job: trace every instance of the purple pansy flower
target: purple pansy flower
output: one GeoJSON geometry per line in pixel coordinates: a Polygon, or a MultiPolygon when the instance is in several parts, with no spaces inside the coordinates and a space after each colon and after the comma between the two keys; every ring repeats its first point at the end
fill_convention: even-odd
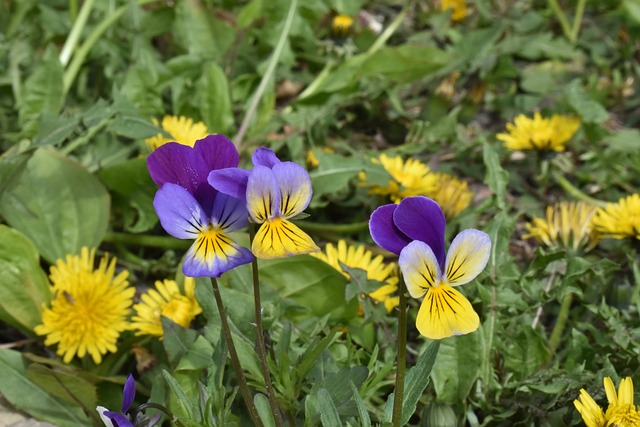
{"type": "Polygon", "coordinates": [[[252,243],[252,253],[259,258],[276,258],[313,252],[319,249],[309,236],[289,220],[304,211],[311,199],[312,193],[311,181],[308,172],[297,163],[280,161],[272,150],[265,148],[257,148],[252,157],[254,168],[250,171],[239,168],[220,169],[212,171],[207,179],[210,185],[223,193],[246,200],[246,205],[252,220],[261,225],[252,243]]]}
{"type": "Polygon", "coordinates": [[[130,374],[127,379],[124,386],[123,391],[122,407],[120,413],[111,411],[99,405],[96,409],[99,413],[102,420],[107,427],[134,427],[134,425],[126,414],[129,410],[135,398],[135,382],[132,375],[130,374]]]}
{"type": "Polygon", "coordinates": [[[484,232],[473,229],[464,230],[456,236],[446,254],[444,248],[445,217],[439,205],[431,199],[421,196],[404,198],[398,205],[393,204],[381,206],[372,213],[370,220],[370,232],[373,239],[382,248],[399,255],[399,263],[409,294],[415,298],[424,298],[418,313],[416,325],[421,334],[431,339],[440,339],[455,335],[465,334],[475,331],[479,325],[479,318],[468,300],[458,291],[453,288],[470,282],[483,270],[489,259],[491,244],[489,236],[484,232]]]}
{"type": "Polygon", "coordinates": [[[147,163],[150,175],[160,188],[157,192],[153,203],[161,224],[170,235],[182,239],[196,239],[186,255],[183,266],[183,274],[192,277],[218,277],[225,272],[239,265],[249,263],[254,258],[249,250],[237,244],[227,233],[248,226],[247,211],[244,200],[219,192],[208,184],[207,178],[210,171],[220,169],[237,167],[239,158],[238,153],[232,142],[222,135],[210,135],[203,139],[196,141],[193,147],[175,143],[168,143],[159,147],[148,156],[147,163]]]}

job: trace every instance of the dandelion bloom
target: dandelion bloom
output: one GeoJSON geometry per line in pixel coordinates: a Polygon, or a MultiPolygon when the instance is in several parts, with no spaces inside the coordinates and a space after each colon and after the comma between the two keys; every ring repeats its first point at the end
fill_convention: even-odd
{"type": "Polygon", "coordinates": [[[388,312],[389,312],[398,305],[399,298],[393,295],[397,290],[398,277],[394,275],[395,263],[384,263],[382,254],[372,259],[372,252],[368,250],[363,246],[348,246],[344,239],[337,242],[337,247],[330,243],[326,245],[325,252],[312,253],[311,255],[325,262],[341,273],[347,278],[349,278],[348,272],[343,271],[340,263],[352,268],[357,268],[366,271],[367,275],[367,279],[385,283],[385,284],[376,290],[368,294],[369,297],[378,302],[383,302],[388,312]]]}
{"type": "Polygon", "coordinates": [[[554,115],[550,118],[543,118],[539,113],[535,113],[533,119],[531,119],[521,114],[515,118],[513,124],[507,123],[507,133],[501,133],[496,136],[497,139],[503,141],[506,148],[512,150],[533,150],[546,151],[551,150],[559,152],[564,151],[566,143],[570,140],[580,126],[580,120],[574,117],[559,115],[554,115]]]}
{"type": "Polygon", "coordinates": [[[406,197],[412,196],[425,195],[435,191],[437,187],[436,177],[425,164],[415,159],[407,159],[405,163],[400,156],[390,157],[382,153],[378,159],[374,159],[373,161],[381,164],[387,172],[391,175],[392,179],[387,186],[371,186],[369,193],[372,194],[389,195],[393,202],[398,202],[406,197]]]}
{"type": "Polygon", "coordinates": [[[466,0],[440,0],[440,10],[443,11],[451,10],[451,20],[455,22],[459,22],[463,20],[468,16],[469,12],[467,5],[466,0]]]}
{"type": "Polygon", "coordinates": [[[374,211],[370,220],[370,232],[373,239],[382,248],[399,255],[399,263],[409,294],[415,298],[424,298],[417,316],[416,325],[419,332],[424,336],[431,339],[440,339],[455,335],[467,334],[476,330],[479,325],[479,318],[468,300],[453,287],[469,283],[483,270],[488,261],[492,243],[486,233],[473,229],[464,230],[455,237],[445,258],[444,235],[446,223],[445,217],[437,202],[425,197],[408,197],[398,204],[383,205],[374,211]]]}
{"type": "Polygon", "coordinates": [[[318,247],[309,236],[289,220],[303,212],[310,202],[312,194],[311,182],[308,172],[301,166],[292,162],[283,162],[278,159],[273,151],[266,148],[258,148],[252,156],[254,167],[251,172],[240,168],[234,168],[212,171],[209,176],[209,183],[221,192],[237,197],[245,197],[249,214],[254,222],[261,225],[257,232],[252,244],[252,253],[259,258],[270,259],[319,251],[318,247]]]}
{"type": "Polygon", "coordinates": [[[137,329],[136,335],[149,335],[159,337],[163,336],[161,317],[165,317],[184,328],[188,328],[192,321],[202,310],[195,297],[195,280],[190,277],[185,277],[184,285],[185,293],[181,293],[177,283],[173,280],[155,281],[155,289],[151,289],[141,296],[142,302],[134,305],[135,314],[132,320],[132,329],[137,329]]]}
{"type": "Polygon", "coordinates": [[[437,183],[436,188],[432,191],[423,195],[434,199],[440,205],[446,218],[451,219],[459,215],[462,211],[468,207],[473,199],[473,194],[469,188],[467,182],[461,180],[453,176],[443,173],[432,173],[437,183]]]}
{"type": "Polygon", "coordinates": [[[640,407],[634,406],[633,380],[629,377],[624,378],[620,383],[617,393],[611,378],[605,376],[604,381],[605,391],[609,405],[605,413],[602,409],[584,389],[581,389],[579,399],[574,400],[574,405],[582,417],[587,427],[605,427],[609,426],[624,427],[635,427],[640,425],[640,407]]]}
{"type": "Polygon", "coordinates": [[[353,18],[347,15],[343,14],[337,14],[332,20],[331,24],[332,34],[337,37],[346,37],[350,32],[353,26],[354,22],[353,18]]]}
{"type": "MultiPolygon", "coordinates": [[[[199,122],[194,123],[193,119],[182,116],[178,116],[166,115],[163,119],[161,125],[162,129],[172,136],[169,138],[162,134],[158,134],[155,136],[144,140],[152,151],[169,142],[176,142],[180,144],[193,147],[195,142],[206,137],[208,133],[205,123],[199,122]]],[[[157,120],[153,119],[154,124],[158,124],[157,120]]]]}
{"type": "Polygon", "coordinates": [[[251,262],[253,258],[249,250],[237,244],[228,233],[242,228],[248,225],[247,210],[243,200],[218,192],[207,183],[207,176],[211,170],[237,167],[239,159],[238,153],[232,142],[222,135],[210,135],[198,141],[191,147],[175,143],[168,143],[161,146],[148,156],[147,164],[151,177],[160,188],[155,195],[153,203],[161,224],[167,233],[179,239],[196,239],[187,253],[183,265],[183,274],[192,277],[218,277],[226,271],[240,265],[251,262]]]}
{"type": "Polygon", "coordinates": [[[599,235],[591,225],[591,220],[596,210],[595,206],[582,202],[567,202],[563,201],[547,207],[545,218],[533,218],[532,222],[525,224],[529,233],[522,237],[527,238],[533,238],[540,243],[550,247],[559,247],[576,251],[584,250],[589,251],[595,247],[599,239],[599,235]]]}
{"type": "Polygon", "coordinates": [[[39,335],[46,335],[45,345],[58,344],[57,354],[63,357],[64,363],[69,363],[76,355],[81,358],[88,353],[96,364],[101,364],[104,353],[117,351],[116,343],[121,332],[130,328],[127,319],[136,289],[129,287],[127,270],[116,274],[115,270],[116,260],[105,255],[101,260],[98,268],[94,269],[95,250],[83,247],[79,256],[66,256],[66,261],[58,260],[51,270],[50,278],[55,296],[50,307],[44,308],[42,315],[42,324],[33,329],[39,335]]]}
{"type": "Polygon", "coordinates": [[[592,226],[607,237],[618,239],[628,238],[633,238],[640,239],[640,194],[633,194],[621,199],[616,203],[608,203],[605,208],[599,208],[592,219],[592,226]]]}
{"type": "MultiPolygon", "coordinates": [[[[121,412],[117,412],[111,411],[104,407],[100,406],[96,408],[105,426],[110,427],[134,427],[134,424],[126,414],[129,410],[134,400],[136,391],[135,382],[132,375],[130,374],[127,379],[123,388],[123,397],[122,401],[121,412]]],[[[152,422],[147,425],[155,425],[152,422]]]]}

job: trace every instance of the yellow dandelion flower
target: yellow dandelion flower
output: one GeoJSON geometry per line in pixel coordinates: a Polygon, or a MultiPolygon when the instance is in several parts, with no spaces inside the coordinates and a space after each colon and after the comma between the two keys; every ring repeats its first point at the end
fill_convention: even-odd
{"type": "MultiPolygon", "coordinates": [[[[309,150],[307,154],[306,161],[307,166],[310,168],[317,168],[320,164],[320,163],[315,154],[313,150],[309,150]]],[[[333,149],[329,147],[320,147],[320,151],[324,152],[325,153],[334,153],[333,149]]]]}
{"type": "Polygon", "coordinates": [[[424,194],[437,202],[442,209],[447,219],[452,219],[458,215],[469,206],[473,198],[473,194],[469,188],[467,182],[458,179],[445,173],[432,173],[437,183],[436,189],[434,191],[424,194]]]}
{"type": "Polygon", "coordinates": [[[382,254],[372,259],[373,254],[363,246],[348,246],[344,240],[339,240],[337,247],[330,243],[326,245],[325,252],[321,252],[311,253],[310,255],[322,260],[344,275],[348,279],[349,274],[341,269],[340,262],[349,267],[354,268],[358,268],[366,271],[368,280],[375,280],[386,284],[368,294],[375,301],[384,303],[386,309],[389,312],[398,305],[399,297],[393,295],[397,290],[398,277],[394,273],[396,267],[395,263],[384,263],[382,254]]]}
{"type": "Polygon", "coordinates": [[[636,427],[640,426],[640,408],[634,405],[633,383],[630,377],[624,378],[620,383],[617,394],[611,378],[605,376],[604,381],[605,391],[609,405],[605,413],[602,409],[584,389],[581,389],[579,399],[574,400],[574,405],[582,417],[587,427],[636,427]]]}
{"type": "Polygon", "coordinates": [[[564,151],[566,144],[580,127],[580,121],[578,118],[559,115],[554,115],[550,118],[543,118],[539,113],[535,113],[533,119],[520,115],[515,118],[513,123],[507,123],[506,128],[508,133],[501,133],[496,136],[498,140],[503,141],[506,148],[512,150],[535,150],[546,151],[551,150],[559,152],[564,151]]]}
{"type": "Polygon", "coordinates": [[[528,232],[523,238],[533,238],[540,243],[550,247],[558,246],[565,249],[570,249],[577,252],[582,250],[589,251],[595,247],[599,239],[599,233],[594,230],[591,224],[592,218],[596,211],[596,207],[583,202],[567,202],[563,201],[547,207],[545,218],[533,218],[532,222],[526,224],[528,232]]]}
{"type": "Polygon", "coordinates": [[[337,14],[332,20],[331,24],[332,34],[337,37],[346,37],[350,32],[353,26],[354,22],[353,18],[347,15],[343,14],[337,14]]]}
{"type": "Polygon", "coordinates": [[[605,208],[599,208],[592,219],[592,226],[598,231],[603,233],[605,237],[620,239],[629,237],[632,238],[640,239],[640,194],[634,194],[621,199],[616,203],[608,203],[605,208]]]}
{"type": "Polygon", "coordinates": [[[107,254],[101,259],[98,268],[94,270],[95,249],[88,250],[85,246],[79,256],[67,256],[66,261],[60,260],[51,269],[50,277],[55,295],[50,307],[44,307],[41,324],[34,329],[38,335],[46,335],[45,345],[49,346],[57,344],[57,355],[62,356],[65,363],[69,363],[76,355],[81,358],[88,353],[96,364],[101,364],[103,354],[117,351],[116,343],[121,332],[129,328],[128,317],[135,292],[134,287],[129,287],[127,270],[115,275],[116,258],[110,259],[107,254]]]}
{"type": "Polygon", "coordinates": [[[459,22],[465,19],[469,14],[469,10],[467,6],[466,0],[441,0],[440,5],[440,10],[443,11],[451,10],[451,20],[454,22],[459,22]]]}
{"type": "MultiPolygon", "coordinates": [[[[145,140],[151,151],[169,142],[177,142],[184,145],[193,146],[197,140],[202,139],[208,135],[208,131],[205,124],[201,122],[194,123],[193,119],[182,116],[176,116],[166,115],[163,119],[161,125],[162,129],[166,131],[173,138],[167,138],[162,133],[145,140]]],[[[153,121],[157,126],[158,122],[154,117],[153,121]]]]}
{"type": "Polygon", "coordinates": [[[430,194],[437,190],[437,178],[425,164],[415,159],[409,159],[404,162],[400,156],[391,157],[383,154],[377,159],[373,159],[372,162],[381,164],[384,168],[393,178],[387,186],[371,186],[369,190],[370,194],[390,195],[391,200],[397,203],[406,197],[413,196],[430,194]]]}
{"type": "Polygon", "coordinates": [[[186,291],[182,294],[176,282],[172,280],[155,281],[155,289],[151,289],[140,297],[142,302],[133,306],[135,314],[132,320],[132,329],[137,329],[136,335],[149,335],[163,338],[163,333],[161,317],[166,317],[183,327],[187,328],[195,317],[203,311],[195,298],[195,279],[190,277],[185,277],[184,286],[186,291]]]}

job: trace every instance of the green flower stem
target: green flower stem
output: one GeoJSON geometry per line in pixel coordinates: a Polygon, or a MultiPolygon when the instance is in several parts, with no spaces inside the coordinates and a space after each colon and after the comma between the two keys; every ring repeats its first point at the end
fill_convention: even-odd
{"type": "Polygon", "coordinates": [[[406,304],[407,306],[406,295],[404,289],[404,283],[400,282],[399,287],[398,324],[397,353],[397,365],[393,407],[392,423],[394,427],[400,427],[402,415],[402,407],[404,387],[404,381],[406,365],[406,345],[407,325],[406,304]]]}
{"type": "Polygon", "coordinates": [[[160,236],[144,235],[113,232],[107,232],[102,240],[109,243],[151,247],[166,249],[185,250],[191,246],[192,242],[187,240],[181,240],[168,236],[160,236]]]}
{"type": "Polygon", "coordinates": [[[410,9],[412,5],[413,1],[409,1],[401,11],[396,17],[392,23],[387,27],[370,47],[365,54],[370,55],[374,53],[384,46],[389,39],[395,32],[400,25],[410,9]]]}
{"type": "Polygon", "coordinates": [[[577,199],[591,204],[598,207],[606,207],[607,203],[603,201],[593,198],[585,194],[568,181],[566,178],[558,173],[554,172],[553,176],[557,183],[568,193],[577,199]]]}
{"type": "Polygon", "coordinates": [[[256,112],[260,100],[273,76],[288,37],[297,5],[297,0],[292,0],[289,9],[287,17],[281,34],[275,49],[273,53],[267,68],[253,97],[237,133],[233,140],[237,148],[240,148],[247,130],[256,112]]]}
{"type": "MultiPolygon", "coordinates": [[[[131,1],[126,4],[118,8],[111,14],[105,17],[93,30],[89,36],[76,52],[69,66],[66,70],[63,77],[63,90],[65,94],[68,92],[91,49],[94,45],[112,25],[120,19],[129,8],[131,1]]],[[[155,0],[138,0],[134,3],[140,6],[157,1],[155,0]]]]}
{"type": "Polygon", "coordinates": [[[548,0],[549,5],[553,11],[560,24],[564,34],[567,39],[572,43],[573,43],[570,25],[564,12],[556,0],[548,0]]]}
{"type": "Polygon", "coordinates": [[[584,12],[586,3],[586,0],[579,0],[576,11],[571,32],[570,40],[573,44],[577,42],[584,12]]]}
{"type": "Polygon", "coordinates": [[[217,281],[213,276],[211,280],[217,307],[220,315],[223,334],[226,344],[228,348],[231,361],[234,370],[238,381],[240,390],[254,425],[260,427],[264,427],[256,408],[243,371],[233,340],[227,317],[227,314],[220,293],[217,281]]]}
{"type": "Polygon", "coordinates": [[[573,294],[569,291],[564,297],[561,304],[560,311],[557,318],[556,323],[552,331],[549,341],[550,358],[554,355],[557,349],[568,319],[569,313],[573,298],[573,294]]]}
{"type": "MultiPolygon", "coordinates": [[[[258,269],[257,258],[254,257],[252,264],[252,270],[254,297],[255,318],[256,330],[256,344],[261,364],[262,371],[265,383],[266,392],[271,409],[277,426],[282,427],[284,424],[279,406],[276,398],[269,371],[266,354],[266,347],[264,339],[264,332],[262,322],[262,312],[260,292],[259,273],[258,269]]],[[[255,224],[250,222],[249,227],[250,245],[255,237],[255,224]]]]}
{"type": "MultiPolygon", "coordinates": [[[[74,49],[78,42],[89,17],[91,11],[96,0],[85,0],[81,8],[80,13],[74,21],[73,26],[66,40],[59,57],[60,61],[64,67],[68,64],[74,49]]],[[[77,2],[75,6],[77,9],[77,2]]]]}
{"type": "Polygon", "coordinates": [[[74,23],[78,15],[78,0],[69,0],[69,13],[70,21],[74,23]]]}

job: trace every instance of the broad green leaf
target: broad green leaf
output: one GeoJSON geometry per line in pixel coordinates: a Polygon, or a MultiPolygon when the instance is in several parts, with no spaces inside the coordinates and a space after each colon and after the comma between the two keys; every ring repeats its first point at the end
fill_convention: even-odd
{"type": "Polygon", "coordinates": [[[30,238],[44,258],[53,263],[69,254],[78,254],[83,246],[96,247],[100,244],[108,226],[110,210],[110,201],[108,193],[100,182],[80,165],[49,148],[40,148],[34,153],[22,175],[8,186],[0,202],[0,213],[11,226],[21,231],[30,238]]]}
{"type": "MultiPolygon", "coordinates": [[[[240,363],[244,370],[254,377],[262,380],[262,371],[258,359],[254,344],[246,337],[239,332],[233,323],[230,322],[231,326],[232,336],[236,349],[240,363]]],[[[216,343],[219,339],[221,335],[221,328],[219,324],[210,324],[205,327],[204,333],[206,338],[212,343],[216,343]]]]}
{"type": "Polygon", "coordinates": [[[0,320],[22,330],[27,333],[32,333],[34,327],[41,323],[41,314],[42,306],[46,304],[51,300],[52,296],[46,274],[42,271],[37,250],[29,239],[21,233],[4,225],[0,225],[0,284],[0,320]]]}
{"type": "Polygon", "coordinates": [[[203,370],[210,365],[212,356],[214,350],[211,344],[206,339],[204,336],[198,335],[196,340],[186,353],[180,360],[176,369],[176,371],[189,370],[203,370]]]}
{"type": "Polygon", "coordinates": [[[176,366],[178,362],[182,359],[192,347],[198,336],[198,333],[194,330],[184,328],[163,316],[161,318],[163,329],[163,345],[169,361],[172,366],[176,366]]]}
{"type": "Polygon", "coordinates": [[[320,150],[315,150],[314,153],[319,162],[318,168],[310,173],[313,190],[313,197],[317,199],[327,194],[332,195],[348,189],[350,181],[358,176],[365,168],[363,159],[355,157],[346,157],[334,154],[325,153],[320,150]]]}
{"type": "Polygon", "coordinates": [[[67,402],[73,405],[79,405],[87,412],[95,410],[97,403],[97,398],[96,387],[85,379],[80,376],[68,371],[53,369],[40,364],[32,363],[27,370],[27,378],[51,395],[67,402]]]}
{"type": "Polygon", "coordinates": [[[317,399],[322,425],[326,427],[334,427],[342,425],[336,406],[329,392],[326,389],[320,388],[317,393],[317,399]]]}
{"type": "Polygon", "coordinates": [[[0,201],[3,194],[8,185],[22,173],[27,162],[30,158],[32,154],[32,150],[20,152],[17,146],[14,146],[0,156],[0,201]]]}
{"type": "Polygon", "coordinates": [[[464,400],[469,393],[473,384],[479,376],[482,363],[481,330],[466,335],[448,338],[441,341],[440,348],[431,375],[438,400],[450,403],[456,403],[464,400]]]}
{"type": "Polygon", "coordinates": [[[615,152],[630,153],[638,153],[640,150],[640,131],[636,129],[622,129],[616,133],[606,137],[602,140],[609,146],[609,149],[615,152]]]}
{"type": "Polygon", "coordinates": [[[76,129],[79,123],[79,119],[75,117],[70,118],[66,117],[60,117],[46,114],[41,117],[38,134],[34,137],[34,142],[36,146],[56,145],[60,144],[68,138],[76,129]]]}
{"type": "Polygon", "coordinates": [[[505,209],[506,205],[507,187],[509,179],[509,173],[502,168],[499,157],[495,150],[487,143],[483,143],[483,159],[486,169],[485,182],[496,195],[496,204],[501,209],[505,209]]]}
{"type": "Polygon", "coordinates": [[[382,76],[405,83],[409,81],[424,77],[450,63],[452,59],[451,54],[432,46],[425,46],[409,44],[399,46],[385,47],[373,54],[367,57],[358,73],[354,77],[358,78],[371,76],[375,77],[382,76]]]}
{"type": "Polygon", "coordinates": [[[24,132],[28,135],[33,136],[37,132],[38,120],[42,114],[49,114],[57,116],[64,102],[63,79],[63,69],[57,54],[57,50],[53,46],[49,46],[42,57],[42,61],[32,74],[28,77],[24,84],[19,104],[19,123],[24,132]]]}
{"type": "Polygon", "coordinates": [[[276,426],[275,421],[268,399],[264,394],[260,393],[256,393],[254,397],[254,403],[258,412],[258,414],[265,427],[272,427],[276,426]]]}
{"type": "Polygon", "coordinates": [[[162,372],[165,380],[176,398],[174,401],[176,402],[179,410],[181,411],[176,413],[179,418],[185,417],[189,420],[194,421],[201,421],[201,415],[197,403],[188,397],[184,390],[172,375],[164,369],[162,372]]]}
{"type": "Polygon", "coordinates": [[[287,298],[293,300],[307,311],[309,315],[321,317],[328,314],[336,318],[349,318],[355,316],[357,311],[357,301],[353,300],[349,305],[345,300],[345,291],[346,279],[340,273],[324,262],[309,256],[298,256],[294,257],[271,260],[259,260],[261,283],[277,290],[281,298],[287,298]]]}
{"type": "Polygon", "coordinates": [[[364,366],[355,366],[350,368],[342,368],[336,372],[327,375],[323,378],[319,380],[314,388],[318,391],[323,390],[327,391],[330,395],[332,400],[338,408],[352,398],[352,391],[348,384],[352,383],[359,387],[361,386],[368,376],[368,369],[364,366]]]}
{"type": "Polygon", "coordinates": [[[359,392],[357,388],[353,382],[350,382],[350,385],[354,401],[355,401],[358,409],[359,418],[361,427],[371,427],[371,421],[366,405],[359,392]]]}
{"type": "Polygon", "coordinates": [[[236,24],[238,28],[243,29],[247,28],[252,22],[259,18],[263,16],[264,0],[251,0],[238,12],[237,17],[236,24]]]}
{"type": "Polygon", "coordinates": [[[504,357],[504,363],[506,368],[511,372],[515,373],[517,378],[526,378],[539,370],[541,366],[547,362],[549,354],[544,338],[536,331],[526,324],[519,334],[506,342],[506,347],[504,357]]]}
{"type": "Polygon", "coordinates": [[[204,58],[211,59],[219,58],[225,51],[228,46],[233,42],[235,34],[233,27],[211,14],[207,13],[204,6],[201,2],[193,0],[188,0],[178,3],[176,10],[176,35],[190,54],[204,58]]]}
{"type": "Polygon", "coordinates": [[[37,386],[27,378],[27,364],[20,352],[8,349],[0,349],[0,372],[2,372],[2,381],[0,381],[0,394],[16,408],[38,419],[62,426],[75,427],[85,427],[92,424],[79,407],[73,406],[52,396],[37,386]]]}
{"type": "Polygon", "coordinates": [[[228,80],[222,68],[214,62],[210,62],[204,68],[202,75],[196,84],[199,110],[206,125],[210,133],[227,133],[232,127],[234,123],[228,80]]]}
{"type": "Polygon", "coordinates": [[[151,121],[139,116],[123,114],[121,115],[117,115],[109,127],[116,133],[124,137],[137,140],[152,137],[163,131],[151,122],[151,121]]]}
{"type": "Polygon", "coordinates": [[[586,93],[582,87],[579,79],[575,79],[571,83],[567,85],[565,91],[570,104],[581,117],[585,123],[589,123],[600,124],[609,119],[609,115],[606,109],[599,103],[593,99],[586,93]]]}
{"type": "Polygon", "coordinates": [[[405,380],[402,407],[402,415],[400,424],[404,425],[408,423],[410,417],[415,413],[418,402],[429,382],[429,377],[432,371],[437,356],[439,352],[441,341],[433,341],[421,355],[419,356],[415,366],[408,370],[405,380]]]}

